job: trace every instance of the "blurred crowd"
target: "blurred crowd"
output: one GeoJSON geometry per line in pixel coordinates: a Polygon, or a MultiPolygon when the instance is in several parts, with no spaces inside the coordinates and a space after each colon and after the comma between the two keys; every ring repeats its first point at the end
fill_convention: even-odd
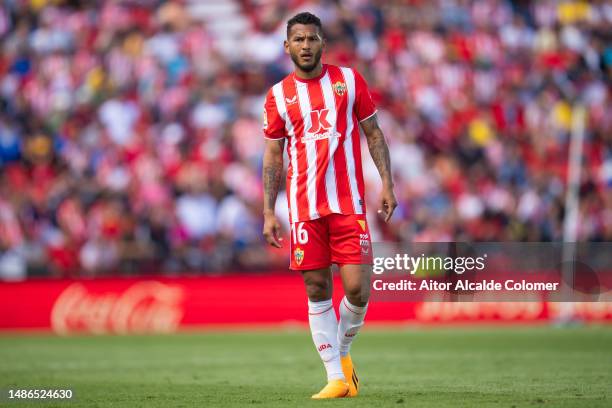
{"type": "MultiPolygon", "coordinates": [[[[585,129],[577,241],[612,241],[612,4],[606,1],[398,0],[291,1],[267,0],[152,1],[4,0],[0,12],[0,280],[28,276],[93,276],[118,273],[127,274],[243,271],[288,268],[288,249],[275,250],[266,246],[261,236],[262,185],[261,180],[263,98],[268,88],[293,69],[282,47],[288,17],[307,9],[321,17],[328,43],[323,62],[354,67],[366,77],[379,110],[379,121],[390,145],[399,208],[389,225],[375,216],[380,182],[363,142],[369,223],[374,241],[557,241],[562,239],[570,135],[585,129]],[[584,122],[576,112],[585,107],[584,122]]],[[[287,232],[286,197],[281,191],[277,208],[287,232]]]]}

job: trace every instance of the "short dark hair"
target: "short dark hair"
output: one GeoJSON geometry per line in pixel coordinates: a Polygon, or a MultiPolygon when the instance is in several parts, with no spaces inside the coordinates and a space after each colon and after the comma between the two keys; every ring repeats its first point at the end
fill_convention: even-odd
{"type": "Polygon", "coordinates": [[[321,20],[315,15],[311,13],[307,12],[302,12],[297,14],[287,21],[287,37],[288,39],[291,27],[297,24],[310,25],[310,24],[314,25],[318,27],[321,32],[322,28],[321,20]]]}

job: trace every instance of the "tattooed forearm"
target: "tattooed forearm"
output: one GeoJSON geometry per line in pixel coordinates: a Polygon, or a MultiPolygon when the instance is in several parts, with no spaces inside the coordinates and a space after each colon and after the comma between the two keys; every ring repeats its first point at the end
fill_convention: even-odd
{"type": "Polygon", "coordinates": [[[278,192],[281,182],[282,172],[283,170],[282,163],[273,163],[263,168],[264,201],[264,209],[270,210],[274,209],[278,192]]]}
{"type": "Polygon", "coordinates": [[[266,149],[264,153],[262,175],[264,191],[264,211],[274,211],[276,200],[281,183],[283,172],[283,160],[282,151],[284,142],[280,141],[266,141],[266,149]]]}
{"type": "Polygon", "coordinates": [[[365,133],[368,145],[369,151],[384,184],[392,185],[391,168],[389,149],[385,141],[382,131],[378,125],[376,115],[373,115],[372,117],[362,122],[361,125],[365,133]]]}

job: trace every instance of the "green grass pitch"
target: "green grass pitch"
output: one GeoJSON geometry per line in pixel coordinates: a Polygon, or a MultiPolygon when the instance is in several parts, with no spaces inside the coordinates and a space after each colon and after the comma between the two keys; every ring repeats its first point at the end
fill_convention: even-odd
{"type": "Polygon", "coordinates": [[[10,407],[183,407],[301,407],[305,406],[372,407],[612,407],[612,326],[563,328],[541,327],[521,327],[373,329],[363,331],[353,346],[352,354],[362,383],[362,394],[356,399],[313,401],[308,398],[325,384],[324,371],[306,330],[281,330],[189,333],[174,335],[140,336],[78,336],[64,338],[38,335],[28,336],[0,335],[0,388],[53,387],[69,387],[75,390],[76,401],[45,403],[0,401],[0,405],[10,407]]]}

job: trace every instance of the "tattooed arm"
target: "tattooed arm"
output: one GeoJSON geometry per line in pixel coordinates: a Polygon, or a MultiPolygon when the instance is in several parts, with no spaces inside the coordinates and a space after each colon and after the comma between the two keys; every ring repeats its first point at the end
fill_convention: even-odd
{"type": "Polygon", "coordinates": [[[264,211],[263,209],[264,221],[263,234],[269,244],[278,248],[282,247],[279,236],[280,232],[280,224],[274,213],[275,205],[283,174],[283,151],[285,138],[276,140],[266,139],[263,161],[263,168],[262,175],[264,191],[264,211]]]}
{"type": "Polygon", "coordinates": [[[382,205],[380,209],[383,213],[385,218],[385,222],[388,222],[397,206],[397,202],[393,190],[394,185],[392,180],[389,150],[384,138],[382,131],[378,125],[376,113],[374,115],[360,123],[366,137],[370,154],[377,168],[382,180],[383,186],[380,204],[382,205]]]}

